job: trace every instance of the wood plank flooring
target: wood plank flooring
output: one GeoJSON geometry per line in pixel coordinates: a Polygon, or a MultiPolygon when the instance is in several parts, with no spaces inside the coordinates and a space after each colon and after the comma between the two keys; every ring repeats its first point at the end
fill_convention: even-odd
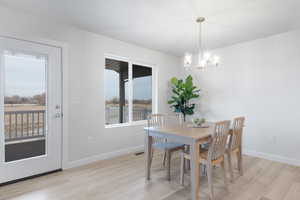
{"type": "MultiPolygon", "coordinates": [[[[88,165],[25,181],[6,186],[0,187],[0,200],[106,200],[191,200],[190,196],[189,175],[185,176],[185,185],[183,188],[179,183],[179,174],[180,170],[179,159],[176,155],[172,161],[171,176],[171,182],[166,181],[166,172],[161,165],[161,155],[157,153],[154,157],[152,172],[152,178],[150,182],[145,182],[144,159],[144,155],[128,155],[109,160],[101,161],[88,165]]],[[[214,184],[216,199],[219,200],[300,200],[300,168],[266,160],[247,156],[244,156],[244,176],[240,177],[235,170],[235,183],[230,183],[228,191],[224,190],[221,169],[217,167],[214,171],[214,184]]],[[[201,184],[200,195],[202,200],[208,200],[208,194],[206,177],[201,177],[201,184]]]]}

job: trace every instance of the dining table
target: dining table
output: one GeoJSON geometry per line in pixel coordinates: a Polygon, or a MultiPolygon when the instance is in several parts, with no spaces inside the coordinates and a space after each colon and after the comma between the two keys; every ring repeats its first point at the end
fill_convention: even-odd
{"type": "Polygon", "coordinates": [[[172,125],[168,126],[167,125],[160,127],[144,127],[145,135],[145,154],[146,160],[145,158],[146,168],[146,180],[150,182],[151,176],[151,159],[152,145],[153,137],[158,137],[167,139],[167,141],[171,140],[172,141],[183,144],[188,145],[190,149],[190,153],[191,161],[190,159],[191,173],[191,192],[192,200],[200,200],[200,194],[199,196],[200,186],[200,168],[199,162],[200,150],[200,145],[208,142],[213,132],[212,129],[214,127],[212,123],[205,127],[196,127],[185,125],[180,125],[176,126],[172,125]]]}

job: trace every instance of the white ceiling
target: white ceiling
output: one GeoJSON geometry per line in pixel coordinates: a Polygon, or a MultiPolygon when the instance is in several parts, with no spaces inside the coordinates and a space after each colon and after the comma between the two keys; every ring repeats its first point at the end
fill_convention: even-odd
{"type": "Polygon", "coordinates": [[[300,27],[300,0],[21,0],[0,0],[0,4],[24,10],[31,13],[54,18],[90,31],[128,42],[177,55],[181,55],[186,51],[195,51],[197,38],[196,32],[197,28],[194,20],[198,16],[205,16],[207,20],[203,27],[205,47],[210,48],[217,48],[241,42],[255,39],[295,29],[300,27]]]}

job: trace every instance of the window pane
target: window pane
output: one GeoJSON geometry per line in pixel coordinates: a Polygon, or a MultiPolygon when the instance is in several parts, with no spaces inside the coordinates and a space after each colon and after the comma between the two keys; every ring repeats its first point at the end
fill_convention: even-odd
{"type": "Polygon", "coordinates": [[[129,121],[128,103],[128,63],[126,62],[110,59],[106,59],[105,62],[105,115],[106,125],[114,124],[125,123],[129,121]]]}
{"type": "Polygon", "coordinates": [[[5,113],[4,117],[5,123],[5,161],[8,162],[33,157],[43,155],[47,152],[45,150],[46,128],[46,74],[47,58],[43,56],[37,56],[7,51],[4,53],[5,87],[5,96],[4,100],[5,104],[4,109],[5,113]]]}
{"type": "Polygon", "coordinates": [[[148,115],[148,114],[152,113],[152,68],[147,67],[133,64],[133,115],[132,117],[133,121],[146,120],[148,115]]]}

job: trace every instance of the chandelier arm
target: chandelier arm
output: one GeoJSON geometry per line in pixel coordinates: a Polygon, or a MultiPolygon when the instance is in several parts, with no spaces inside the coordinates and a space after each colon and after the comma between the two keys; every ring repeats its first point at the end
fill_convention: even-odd
{"type": "Polygon", "coordinates": [[[205,67],[201,65],[203,64],[202,62],[204,54],[203,50],[203,46],[202,42],[203,44],[202,31],[202,24],[205,20],[205,18],[199,17],[201,18],[197,18],[196,22],[198,23],[198,41],[197,58],[197,63],[196,65],[201,68],[201,67],[205,67]]]}
{"type": "Polygon", "coordinates": [[[202,51],[201,47],[202,43],[201,32],[201,22],[199,22],[198,25],[198,46],[197,50],[199,55],[197,55],[199,60],[200,58],[201,55],[202,57],[201,53],[202,55],[202,51]]]}

